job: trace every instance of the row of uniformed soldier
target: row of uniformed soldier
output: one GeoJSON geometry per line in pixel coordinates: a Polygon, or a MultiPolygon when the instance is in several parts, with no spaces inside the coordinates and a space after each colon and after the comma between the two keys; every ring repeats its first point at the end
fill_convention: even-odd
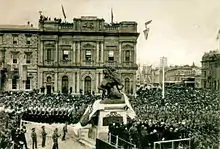
{"type": "Polygon", "coordinates": [[[72,122],[72,118],[75,111],[75,109],[65,108],[42,108],[44,107],[36,108],[31,107],[26,110],[23,111],[23,115],[22,119],[24,120],[38,122],[53,123],[57,123],[72,122]]]}

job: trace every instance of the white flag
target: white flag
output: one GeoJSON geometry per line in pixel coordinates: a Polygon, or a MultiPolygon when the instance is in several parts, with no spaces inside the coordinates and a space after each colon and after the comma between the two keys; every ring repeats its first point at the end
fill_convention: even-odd
{"type": "Polygon", "coordinates": [[[151,29],[147,28],[143,31],[144,33],[145,38],[147,41],[148,37],[149,31],[151,29]]]}

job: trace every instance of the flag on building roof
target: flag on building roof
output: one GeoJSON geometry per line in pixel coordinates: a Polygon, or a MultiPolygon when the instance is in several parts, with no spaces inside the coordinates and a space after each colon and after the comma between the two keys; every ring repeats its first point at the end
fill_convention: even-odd
{"type": "Polygon", "coordinates": [[[216,40],[218,40],[220,37],[219,38],[220,34],[220,29],[217,34],[217,36],[216,40]]]}
{"type": "Polygon", "coordinates": [[[113,11],[111,7],[111,22],[113,25],[114,18],[113,11]]]}
{"type": "Polygon", "coordinates": [[[62,12],[65,19],[66,19],[66,16],[63,5],[61,5],[62,8],[62,12]]]}

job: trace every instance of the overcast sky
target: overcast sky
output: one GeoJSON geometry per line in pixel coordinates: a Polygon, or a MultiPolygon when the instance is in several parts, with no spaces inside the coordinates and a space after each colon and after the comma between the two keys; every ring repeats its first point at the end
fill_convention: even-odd
{"type": "Polygon", "coordinates": [[[26,24],[27,20],[37,26],[39,15],[38,11],[42,10],[44,15],[54,17],[62,17],[61,4],[63,5],[65,10],[68,21],[72,21],[72,18],[85,15],[92,16],[97,16],[103,18],[108,22],[110,22],[111,7],[113,8],[114,16],[114,20],[118,22],[128,20],[138,22],[138,31],[140,35],[138,39],[137,49],[138,55],[138,63],[158,65],[162,55],[168,57],[168,64],[176,65],[191,64],[194,62],[198,65],[200,65],[201,58],[204,52],[211,50],[215,50],[217,47],[217,42],[216,40],[217,32],[220,27],[220,0],[0,0],[0,24],[26,24]],[[151,24],[149,25],[150,29],[148,40],[144,39],[143,31],[145,27],[144,23],[149,20],[153,20],[151,24]]]}

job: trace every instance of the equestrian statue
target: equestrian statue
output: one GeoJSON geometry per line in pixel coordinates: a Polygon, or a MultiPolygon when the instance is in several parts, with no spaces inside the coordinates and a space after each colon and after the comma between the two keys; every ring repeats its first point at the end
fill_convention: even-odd
{"type": "Polygon", "coordinates": [[[117,72],[115,67],[110,66],[106,67],[105,65],[105,69],[103,71],[104,76],[103,80],[98,88],[100,91],[101,89],[103,94],[102,96],[103,98],[107,97],[109,99],[121,99],[122,95],[121,90],[122,90],[124,86],[121,82],[121,78],[120,80],[119,75],[117,72]]]}

